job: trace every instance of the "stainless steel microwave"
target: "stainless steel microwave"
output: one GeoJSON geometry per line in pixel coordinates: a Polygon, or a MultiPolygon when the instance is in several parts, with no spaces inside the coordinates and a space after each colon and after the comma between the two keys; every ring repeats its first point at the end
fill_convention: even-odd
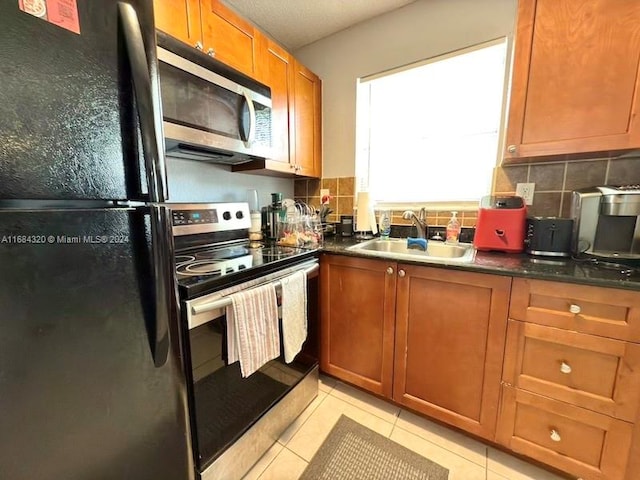
{"type": "Polygon", "coordinates": [[[166,154],[182,158],[229,164],[237,164],[271,157],[271,93],[269,88],[212,58],[158,31],[158,55],[166,154]]]}

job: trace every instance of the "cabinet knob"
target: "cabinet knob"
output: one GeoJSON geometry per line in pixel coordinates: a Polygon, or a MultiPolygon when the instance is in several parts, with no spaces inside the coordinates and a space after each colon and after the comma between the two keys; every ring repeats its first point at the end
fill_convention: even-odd
{"type": "Polygon", "coordinates": [[[404,270],[400,269],[398,272],[398,276],[401,277],[405,277],[406,273],[404,270]]]}
{"type": "Polygon", "coordinates": [[[563,361],[561,364],[560,369],[561,373],[566,374],[568,374],[572,372],[572,369],[570,365],[563,361]]]}
{"type": "Polygon", "coordinates": [[[213,48],[209,48],[207,52],[207,55],[211,56],[209,57],[213,57],[215,56],[215,52],[213,48]]]}
{"type": "Polygon", "coordinates": [[[392,267],[388,267],[386,270],[386,272],[388,275],[392,275],[394,273],[394,269],[392,267]]]}
{"type": "Polygon", "coordinates": [[[577,314],[578,314],[581,312],[581,308],[580,306],[575,304],[571,304],[569,308],[570,313],[577,314]]]}
{"type": "Polygon", "coordinates": [[[196,49],[201,51],[203,50],[203,46],[202,42],[199,41],[194,45],[196,49]]]}
{"type": "Polygon", "coordinates": [[[561,441],[561,437],[558,431],[554,429],[553,428],[550,432],[550,436],[551,440],[555,442],[559,442],[561,441]]]}
{"type": "Polygon", "coordinates": [[[510,153],[516,153],[517,148],[516,147],[515,145],[510,145],[507,147],[507,151],[510,153]]]}

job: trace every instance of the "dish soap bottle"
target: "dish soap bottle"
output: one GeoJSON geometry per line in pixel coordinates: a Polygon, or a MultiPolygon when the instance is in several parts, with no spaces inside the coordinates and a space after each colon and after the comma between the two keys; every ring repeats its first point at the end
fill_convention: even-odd
{"type": "Polygon", "coordinates": [[[457,211],[452,211],[452,215],[447,225],[446,230],[446,243],[458,243],[461,229],[460,224],[457,218],[457,211]]]}

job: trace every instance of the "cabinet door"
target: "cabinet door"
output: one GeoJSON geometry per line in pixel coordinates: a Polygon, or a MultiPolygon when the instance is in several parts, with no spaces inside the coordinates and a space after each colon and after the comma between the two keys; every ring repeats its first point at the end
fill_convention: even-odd
{"type": "Polygon", "coordinates": [[[321,177],[322,148],[321,143],[321,118],[321,83],[320,78],[299,62],[295,62],[293,102],[294,134],[294,145],[296,170],[299,175],[314,177],[321,177]]]}
{"type": "Polygon", "coordinates": [[[493,439],[495,432],[511,279],[507,277],[405,265],[398,265],[395,353],[394,401],[485,438],[493,439]]]}
{"type": "Polygon", "coordinates": [[[207,54],[211,49],[211,54],[218,60],[250,76],[255,73],[255,50],[254,27],[248,22],[225,6],[218,0],[201,0],[201,9],[204,50],[207,54]]]}
{"type": "Polygon", "coordinates": [[[284,170],[294,173],[294,166],[290,161],[290,127],[294,121],[292,100],[290,103],[290,91],[293,91],[294,72],[293,57],[284,49],[264,35],[257,35],[258,55],[258,61],[256,65],[256,76],[258,80],[271,88],[272,102],[272,143],[273,153],[271,160],[282,163],[284,170]]]}
{"type": "Polygon", "coordinates": [[[640,126],[636,115],[640,106],[639,84],[640,36],[640,2],[632,0],[519,0],[519,6],[510,109],[506,142],[505,162],[509,163],[533,157],[604,152],[614,150],[627,150],[640,147],[640,126]]]}
{"type": "Polygon", "coordinates": [[[343,256],[324,255],[321,260],[321,369],[325,372],[377,394],[391,397],[392,385],[394,318],[396,279],[395,263],[378,260],[374,260],[343,256]]]}
{"type": "Polygon", "coordinates": [[[202,42],[202,31],[200,13],[200,0],[154,0],[154,13],[156,28],[195,47],[197,44],[202,42]]]}

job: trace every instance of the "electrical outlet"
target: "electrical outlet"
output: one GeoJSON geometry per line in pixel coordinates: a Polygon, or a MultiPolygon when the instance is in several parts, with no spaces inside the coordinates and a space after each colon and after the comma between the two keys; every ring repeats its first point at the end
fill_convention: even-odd
{"type": "Polygon", "coordinates": [[[524,200],[526,205],[532,205],[533,203],[535,187],[535,183],[517,183],[516,188],[516,195],[522,197],[524,200]]]}
{"type": "Polygon", "coordinates": [[[329,196],[330,194],[330,190],[328,189],[321,189],[320,192],[320,197],[329,196]]]}

